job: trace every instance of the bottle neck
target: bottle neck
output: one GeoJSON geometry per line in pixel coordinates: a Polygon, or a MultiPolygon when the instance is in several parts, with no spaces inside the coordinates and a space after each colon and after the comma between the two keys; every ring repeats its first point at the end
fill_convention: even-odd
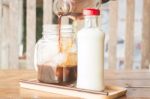
{"type": "Polygon", "coordinates": [[[98,27],[98,16],[87,16],[83,17],[85,18],[84,22],[84,26],[87,28],[92,28],[90,27],[94,28],[98,27]]]}

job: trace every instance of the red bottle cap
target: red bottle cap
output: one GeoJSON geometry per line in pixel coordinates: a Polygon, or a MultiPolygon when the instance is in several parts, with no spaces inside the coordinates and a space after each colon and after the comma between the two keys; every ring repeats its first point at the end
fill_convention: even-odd
{"type": "Polygon", "coordinates": [[[100,15],[100,10],[99,9],[91,8],[87,8],[83,10],[83,15],[86,16],[87,16],[100,15]]]}

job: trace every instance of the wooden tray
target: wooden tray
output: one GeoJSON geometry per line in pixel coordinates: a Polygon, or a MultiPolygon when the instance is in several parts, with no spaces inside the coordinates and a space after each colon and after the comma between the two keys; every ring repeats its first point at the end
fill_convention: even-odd
{"type": "Polygon", "coordinates": [[[68,86],[57,85],[51,84],[47,84],[39,82],[36,80],[23,80],[21,81],[20,82],[20,87],[25,88],[37,90],[42,91],[54,93],[59,94],[75,97],[85,98],[92,99],[115,99],[120,97],[126,94],[127,90],[128,89],[120,87],[114,86],[106,86],[104,91],[98,91],[88,90],[76,88],[76,87],[72,85],[68,86]]]}

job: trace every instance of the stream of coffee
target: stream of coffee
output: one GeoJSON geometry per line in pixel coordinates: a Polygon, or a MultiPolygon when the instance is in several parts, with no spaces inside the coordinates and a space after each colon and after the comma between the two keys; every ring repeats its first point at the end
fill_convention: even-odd
{"type": "Polygon", "coordinates": [[[61,23],[62,15],[60,13],[58,16],[58,37],[59,49],[60,54],[62,52],[62,48],[61,50],[62,47],[61,38],[61,23]]]}
{"type": "MultiPolygon", "coordinates": [[[[61,25],[62,25],[61,21],[63,16],[70,16],[70,18],[74,19],[72,20],[82,19],[83,17],[82,18],[82,13],[69,13],[65,14],[61,12],[59,12],[58,15],[58,34],[59,38],[58,36],[59,47],[59,51],[61,54],[62,50],[62,45],[61,32],[61,25]]],[[[73,41],[73,43],[74,43],[74,42],[73,41]]]]}

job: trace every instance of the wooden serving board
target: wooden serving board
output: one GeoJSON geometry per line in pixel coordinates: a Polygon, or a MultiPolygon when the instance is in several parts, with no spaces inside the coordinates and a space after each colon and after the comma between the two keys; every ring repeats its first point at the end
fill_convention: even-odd
{"type": "Polygon", "coordinates": [[[89,99],[115,99],[120,97],[126,94],[127,90],[126,88],[114,86],[106,86],[104,91],[98,91],[88,90],[76,88],[74,85],[66,86],[51,84],[42,83],[36,80],[24,80],[20,81],[20,87],[25,88],[36,90],[48,92],[59,94],[75,97],[77,97],[89,99]]]}

